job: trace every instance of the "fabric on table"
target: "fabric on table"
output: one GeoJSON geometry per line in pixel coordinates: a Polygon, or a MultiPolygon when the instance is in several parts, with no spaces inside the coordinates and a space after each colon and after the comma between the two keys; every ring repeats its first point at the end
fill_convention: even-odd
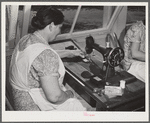
{"type": "Polygon", "coordinates": [[[143,62],[135,61],[135,63],[134,61],[128,71],[130,73],[135,76],[140,80],[144,82],[145,82],[145,78],[144,80],[146,71],[145,66],[145,62],[143,62]]]}

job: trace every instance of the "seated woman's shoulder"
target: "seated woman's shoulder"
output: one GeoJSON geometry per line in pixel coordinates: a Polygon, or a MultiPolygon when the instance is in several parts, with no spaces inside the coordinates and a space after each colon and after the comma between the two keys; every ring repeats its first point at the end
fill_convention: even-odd
{"type": "Polygon", "coordinates": [[[28,34],[24,36],[19,40],[19,50],[22,51],[28,46],[31,44],[29,43],[31,35],[29,34],[28,34]]]}
{"type": "Polygon", "coordinates": [[[43,43],[40,39],[39,41],[39,37],[38,39],[34,34],[28,34],[24,36],[20,39],[19,44],[19,50],[22,51],[30,45],[37,43],[43,43]]]}
{"type": "Polygon", "coordinates": [[[142,21],[138,21],[132,25],[130,29],[133,31],[138,31],[144,28],[144,25],[142,21]]]}

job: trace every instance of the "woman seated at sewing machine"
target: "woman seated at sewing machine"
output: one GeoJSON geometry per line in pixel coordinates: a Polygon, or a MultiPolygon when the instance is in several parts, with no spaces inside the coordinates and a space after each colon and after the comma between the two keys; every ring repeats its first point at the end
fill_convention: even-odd
{"type": "Polygon", "coordinates": [[[132,74],[139,79],[144,82],[145,82],[145,20],[141,21],[138,21],[131,26],[128,30],[125,36],[124,41],[124,47],[125,57],[123,62],[124,66],[124,69],[128,71],[128,72],[132,74]]]}
{"type": "MultiPolygon", "coordinates": [[[[14,109],[17,110],[29,111],[30,110],[35,111],[39,110],[50,111],[56,110],[54,111],[67,111],[65,110],[74,111],[81,111],[86,110],[87,107],[82,105],[82,104],[76,97],[75,99],[74,93],[70,90],[66,89],[63,84],[63,80],[65,73],[65,68],[61,60],[59,55],[49,46],[48,42],[52,42],[60,32],[64,18],[63,14],[59,10],[49,7],[43,7],[38,11],[36,16],[32,20],[32,26],[37,30],[32,34],[28,34],[21,39],[20,40],[13,53],[10,68],[10,82],[13,88],[12,96],[14,101],[14,109]]],[[[73,55],[77,55],[81,54],[76,50],[73,55]]]]}

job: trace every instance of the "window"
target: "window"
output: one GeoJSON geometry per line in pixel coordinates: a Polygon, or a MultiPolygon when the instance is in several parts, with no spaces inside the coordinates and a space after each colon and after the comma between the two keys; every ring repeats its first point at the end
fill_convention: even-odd
{"type": "Polygon", "coordinates": [[[145,6],[128,6],[127,9],[127,24],[132,23],[138,21],[144,20],[145,18],[145,6]]]}
{"type": "Polygon", "coordinates": [[[88,30],[100,28],[103,26],[103,6],[83,6],[82,5],[81,10],[79,14],[75,27],[73,32],[88,30]]]}
{"type": "Polygon", "coordinates": [[[78,6],[57,6],[58,9],[63,13],[65,18],[64,19],[63,27],[62,28],[61,33],[64,34],[65,33],[69,33],[74,19],[78,6]]]}
{"type": "MultiPolygon", "coordinates": [[[[93,29],[102,28],[103,24],[103,6],[82,6],[76,23],[73,32],[88,30],[93,29]]],[[[57,5],[52,5],[58,9],[64,14],[65,18],[64,23],[62,29],[62,34],[66,33],[70,33],[69,32],[73,23],[78,6],[70,6],[72,5],[68,6],[66,5],[61,6],[57,5]]],[[[31,26],[31,20],[36,14],[38,10],[41,6],[32,6],[31,9],[31,13],[29,25],[28,33],[30,33],[34,31],[32,27],[31,26]]]]}
{"type": "MultiPolygon", "coordinates": [[[[100,29],[101,32],[106,30],[106,28],[108,24],[109,28],[112,28],[113,24],[109,24],[115,21],[114,19],[112,22],[112,16],[115,11],[116,6],[100,6],[94,5],[96,6],[88,5],[81,5],[83,6],[75,5],[52,5],[52,6],[57,8],[58,9],[65,15],[64,22],[62,29],[62,34],[67,34],[65,35],[61,35],[60,38],[66,38],[66,36],[75,36],[79,34],[82,35],[82,34],[85,35],[89,30],[94,31],[98,31],[94,29],[100,29]]],[[[34,30],[31,25],[31,21],[33,17],[34,17],[41,6],[41,5],[36,5],[28,6],[19,5],[19,11],[18,16],[20,31],[22,35],[21,34],[21,38],[24,34],[34,32],[34,30]],[[27,28],[27,30],[21,30],[25,28],[27,28]],[[24,15],[24,14],[28,15],[27,17],[25,16],[24,15]],[[29,19],[25,19],[28,17],[30,17],[29,19]],[[29,11],[26,10],[28,9],[29,11]],[[23,25],[24,23],[24,27],[23,25]]],[[[146,7],[144,6],[128,6],[127,19],[127,24],[130,23],[134,22],[138,20],[143,20],[145,17],[145,11],[146,7]]],[[[116,15],[118,13],[119,15],[119,11],[117,11],[122,9],[121,8],[117,10],[116,15]]],[[[42,5],[43,6],[48,6],[46,5],[42,5]]],[[[115,17],[114,15],[113,19],[115,17]]]]}

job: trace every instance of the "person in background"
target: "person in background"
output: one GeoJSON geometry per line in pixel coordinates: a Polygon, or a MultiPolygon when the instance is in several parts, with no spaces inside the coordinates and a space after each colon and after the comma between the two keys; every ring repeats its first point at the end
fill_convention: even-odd
{"type": "MultiPolygon", "coordinates": [[[[10,80],[13,90],[12,95],[14,102],[14,110],[31,111],[85,111],[86,109],[79,100],[75,97],[73,92],[71,90],[67,90],[63,84],[63,81],[65,73],[65,68],[60,57],[56,51],[52,49],[48,43],[53,41],[60,32],[64,20],[64,16],[62,12],[52,7],[45,6],[41,8],[33,18],[31,24],[36,30],[34,33],[28,34],[21,38],[16,47],[13,53],[11,61],[9,74],[10,80]]],[[[68,56],[80,55],[81,52],[77,51],[73,51],[71,52],[62,53],[68,56]]]]}
{"type": "Polygon", "coordinates": [[[124,38],[124,47],[125,57],[123,61],[124,66],[123,64],[125,70],[132,74],[139,79],[144,82],[145,82],[145,20],[141,21],[137,21],[136,23],[132,24],[130,28],[128,29],[126,34],[124,38]]]}

